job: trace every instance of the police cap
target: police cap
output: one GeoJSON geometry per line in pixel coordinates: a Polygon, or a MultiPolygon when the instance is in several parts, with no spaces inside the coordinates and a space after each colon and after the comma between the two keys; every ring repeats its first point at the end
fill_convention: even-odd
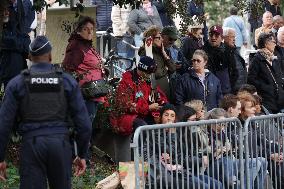
{"type": "Polygon", "coordinates": [[[39,56],[47,53],[51,51],[52,49],[52,47],[50,41],[44,36],[37,36],[29,46],[29,51],[32,56],[39,56]]]}

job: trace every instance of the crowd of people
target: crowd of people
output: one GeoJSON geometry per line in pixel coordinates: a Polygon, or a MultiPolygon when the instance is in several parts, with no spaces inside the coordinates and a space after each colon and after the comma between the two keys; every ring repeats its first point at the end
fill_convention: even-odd
{"type": "MultiPolygon", "coordinates": [[[[92,4],[97,5],[97,17],[96,23],[91,17],[81,17],[69,39],[62,65],[64,70],[74,76],[78,83],[73,78],[50,65],[51,61],[51,45],[47,38],[40,36],[29,45],[29,34],[32,29],[30,23],[21,28],[21,32],[11,38],[8,34],[16,23],[13,16],[16,12],[15,6],[20,6],[12,0],[4,33],[4,47],[1,51],[1,61],[19,56],[21,60],[16,61],[17,71],[8,76],[10,65],[0,64],[1,82],[5,84],[6,90],[0,113],[1,117],[0,133],[1,137],[0,154],[0,180],[6,169],[4,158],[8,134],[13,126],[15,117],[18,116],[21,123],[19,129],[24,137],[23,163],[30,166],[29,156],[37,160],[39,154],[30,152],[30,149],[40,150],[37,145],[45,147],[46,143],[62,144],[58,149],[49,149],[54,155],[60,150],[67,153],[49,158],[47,163],[43,161],[35,165],[36,169],[31,175],[37,175],[40,171],[42,180],[33,184],[40,186],[46,184],[45,176],[50,179],[50,183],[61,188],[70,188],[70,165],[66,166],[65,158],[71,161],[70,148],[66,149],[68,126],[67,117],[72,116],[78,134],[79,152],[76,159],[77,174],[81,175],[86,169],[87,150],[91,135],[91,124],[95,119],[99,104],[113,107],[108,117],[114,132],[125,137],[128,142],[137,128],[144,125],[165,124],[180,122],[190,122],[209,119],[223,119],[227,117],[239,118],[242,123],[249,118],[258,115],[278,113],[284,111],[284,22],[279,11],[279,2],[271,0],[266,4],[262,20],[262,26],[255,30],[255,45],[258,50],[247,65],[240,53],[240,47],[248,45],[248,34],[236,7],[230,7],[230,16],[224,20],[223,26],[219,23],[207,28],[205,18],[200,23],[196,20],[188,28],[188,32],[181,41],[180,49],[175,43],[180,37],[178,30],[165,11],[163,2],[156,0],[143,0],[139,8],[131,10],[130,6],[120,7],[112,4],[111,0],[93,0],[92,4]],[[135,45],[140,47],[139,52],[140,59],[134,68],[123,73],[121,80],[116,88],[111,104],[107,103],[107,97],[99,86],[108,75],[108,70],[103,66],[101,54],[91,45],[95,30],[106,30],[112,24],[114,34],[121,39],[132,38],[135,45]],[[53,178],[45,168],[56,158],[60,159],[59,169],[68,176],[53,178]],[[27,71],[12,79],[26,67],[25,59],[28,53],[34,65],[27,71]],[[82,90],[84,101],[79,89],[90,83],[88,97],[82,90]],[[152,56],[148,55],[149,49],[147,42],[150,38],[152,56]],[[59,136],[60,140],[55,142],[51,135],[59,136]],[[40,82],[47,78],[50,83],[40,82]],[[50,105],[60,103],[62,107],[50,105]],[[45,100],[51,97],[59,100],[45,100]],[[11,57],[11,52],[17,55],[11,57]],[[16,49],[9,45],[16,45],[16,49]],[[41,92],[46,95],[39,96],[41,92]]],[[[211,153],[211,157],[203,156],[198,160],[208,170],[201,176],[192,170],[192,182],[188,185],[200,184],[206,188],[226,188],[226,184],[239,188],[237,167],[240,163],[239,159],[230,157],[222,158],[238,144],[237,126],[228,128],[217,124],[201,130],[194,140],[205,142],[200,145],[189,143],[190,150],[211,153]],[[230,173],[221,178],[214,171],[230,173]],[[200,149],[210,145],[212,149],[200,149]],[[213,162],[214,167],[208,161],[209,157],[213,162]]],[[[249,129],[257,141],[254,145],[264,148],[274,149],[266,153],[255,150],[249,160],[252,187],[264,188],[269,167],[276,167],[275,171],[271,172],[274,188],[283,188],[281,180],[284,174],[282,145],[271,138],[263,138],[256,126],[249,129]]],[[[193,0],[188,3],[188,15],[195,17],[205,17],[203,1],[193,0]]],[[[118,48],[118,54],[127,57],[131,56],[122,40],[118,40],[116,44],[118,48]]],[[[167,149],[161,154],[156,152],[158,160],[161,156],[165,162],[169,159],[169,151],[178,149],[167,149]]],[[[117,161],[131,161],[131,153],[124,153],[117,161]]],[[[26,177],[21,184],[31,186],[30,177],[26,177]]],[[[176,159],[194,158],[196,157],[182,157],[180,153],[176,159]]],[[[172,142],[177,138],[171,138],[163,141],[172,142]]],[[[178,131],[168,129],[169,135],[178,131]]],[[[184,132],[177,135],[184,140],[184,132]]],[[[20,172],[24,176],[28,167],[20,172]]],[[[105,43],[110,41],[106,38],[105,43]]]]}

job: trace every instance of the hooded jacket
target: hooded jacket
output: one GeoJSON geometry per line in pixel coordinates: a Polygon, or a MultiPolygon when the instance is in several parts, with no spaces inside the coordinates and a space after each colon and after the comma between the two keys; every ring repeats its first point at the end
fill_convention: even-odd
{"type": "Polygon", "coordinates": [[[210,110],[214,108],[217,108],[222,97],[221,85],[219,80],[215,75],[210,72],[209,71],[205,73],[205,79],[204,86],[194,70],[190,69],[188,72],[183,75],[182,76],[177,84],[176,91],[176,101],[177,105],[181,105],[187,102],[195,99],[196,100],[200,100],[204,103],[207,110],[210,110]]]}
{"type": "Polygon", "coordinates": [[[128,24],[129,28],[132,33],[140,35],[142,33],[147,29],[152,26],[155,25],[161,29],[163,28],[161,20],[158,12],[155,6],[153,5],[152,4],[153,12],[153,16],[148,15],[146,11],[145,11],[141,5],[139,8],[140,9],[133,9],[130,13],[129,17],[128,18],[128,24]]]}

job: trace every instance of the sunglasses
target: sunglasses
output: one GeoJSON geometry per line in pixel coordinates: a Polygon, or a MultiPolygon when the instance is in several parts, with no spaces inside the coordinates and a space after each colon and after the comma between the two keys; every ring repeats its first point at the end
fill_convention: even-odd
{"type": "Polygon", "coordinates": [[[154,37],[154,39],[156,39],[161,40],[161,36],[157,37],[154,37]]]}
{"type": "Polygon", "coordinates": [[[200,62],[202,61],[198,59],[193,59],[190,61],[195,62],[201,63],[200,62]]]}

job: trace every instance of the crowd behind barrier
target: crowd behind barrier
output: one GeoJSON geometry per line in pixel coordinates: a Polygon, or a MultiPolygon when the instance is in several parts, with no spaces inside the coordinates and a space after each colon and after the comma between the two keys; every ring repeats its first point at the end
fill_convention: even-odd
{"type": "MultiPolygon", "coordinates": [[[[96,31],[97,41],[98,39],[97,46],[98,44],[97,49],[102,57],[103,61],[105,62],[110,53],[108,49],[116,49],[116,43],[117,37],[112,33],[110,33],[106,31],[96,31]],[[107,35],[111,36],[110,37],[111,43],[111,47],[109,47],[109,43],[104,43],[104,36],[106,36],[107,35]]],[[[118,61],[114,61],[114,63],[112,69],[112,73],[117,73],[117,74],[113,76],[117,77],[121,77],[121,74],[124,73],[129,64],[126,64],[128,63],[122,60],[124,59],[125,61],[125,57],[117,58],[118,59],[122,59],[118,61]]],[[[138,47],[133,44],[131,44],[125,40],[122,40],[123,43],[127,45],[130,49],[134,51],[134,57],[132,57],[136,64],[132,65],[135,67],[139,61],[140,57],[138,54],[138,51],[140,47],[138,47]]],[[[246,65],[248,65],[251,58],[253,58],[249,56],[253,56],[257,51],[258,50],[247,49],[249,48],[244,48],[244,50],[242,54],[246,63],[246,65]]],[[[129,62],[131,58],[126,58],[129,62]]]]}
{"type": "Polygon", "coordinates": [[[136,188],[215,188],[254,189],[271,188],[278,189],[282,188],[282,182],[284,173],[283,164],[283,122],[284,114],[269,115],[253,117],[242,123],[238,118],[232,118],[208,120],[170,124],[149,125],[137,128],[134,134],[133,142],[131,146],[134,152],[135,170],[136,176],[136,188]],[[148,168],[143,170],[138,171],[141,165],[148,168]]]}

